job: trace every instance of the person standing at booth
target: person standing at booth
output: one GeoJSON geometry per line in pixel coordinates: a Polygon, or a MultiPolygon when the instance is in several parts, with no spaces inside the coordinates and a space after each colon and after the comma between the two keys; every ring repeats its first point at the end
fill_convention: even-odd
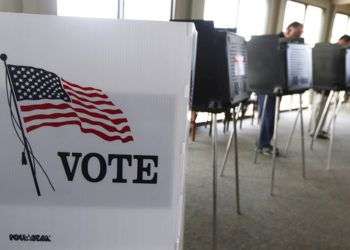
{"type": "MultiPolygon", "coordinates": [[[[310,118],[309,133],[311,137],[313,137],[315,132],[316,132],[317,126],[320,121],[322,114],[323,111],[326,105],[327,100],[329,96],[330,91],[324,91],[323,93],[318,91],[313,90],[312,95],[311,120],[310,118]]],[[[326,122],[328,114],[330,108],[328,107],[327,111],[326,109],[325,117],[322,122],[319,133],[317,134],[317,138],[322,139],[329,139],[329,136],[327,131],[328,129],[324,126],[326,122]]],[[[350,36],[348,35],[343,35],[343,36],[339,38],[337,44],[343,47],[349,47],[350,45],[350,36]]]]}
{"type": "MultiPolygon", "coordinates": [[[[264,117],[261,117],[265,99],[265,95],[258,95],[259,112],[259,116],[262,122],[261,127],[261,135],[258,142],[258,148],[261,154],[272,155],[273,151],[273,148],[271,144],[271,141],[273,137],[274,129],[274,124],[276,97],[272,95],[268,96],[266,105],[266,109],[264,117]]],[[[279,38],[285,38],[289,40],[297,39],[301,37],[303,33],[304,28],[303,24],[297,22],[293,22],[288,26],[286,31],[278,34],[279,38]]],[[[279,153],[277,149],[277,156],[279,153]]]]}

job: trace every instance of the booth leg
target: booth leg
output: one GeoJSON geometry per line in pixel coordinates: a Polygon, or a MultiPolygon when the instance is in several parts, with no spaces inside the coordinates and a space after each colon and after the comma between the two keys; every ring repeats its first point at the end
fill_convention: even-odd
{"type": "Polygon", "coordinates": [[[213,178],[212,182],[213,186],[213,208],[212,229],[213,250],[217,250],[217,114],[212,114],[212,130],[213,128],[212,135],[212,142],[213,158],[213,162],[212,166],[213,174],[212,178],[213,178]]]}
{"type": "Polygon", "coordinates": [[[221,176],[225,175],[224,174],[229,153],[232,146],[232,142],[234,142],[235,158],[235,175],[236,195],[236,208],[237,214],[241,215],[240,204],[240,196],[239,175],[239,171],[238,154],[238,150],[237,129],[237,125],[236,112],[234,107],[232,116],[233,118],[233,129],[231,132],[227,146],[222,166],[221,176]]]}
{"type": "Polygon", "coordinates": [[[209,137],[212,137],[213,121],[213,114],[211,114],[211,118],[209,126],[209,137]]]}
{"type": "Polygon", "coordinates": [[[243,119],[245,118],[246,110],[247,112],[247,107],[245,105],[241,104],[241,110],[240,125],[240,129],[244,128],[243,127],[243,119]]]}
{"type": "Polygon", "coordinates": [[[256,106],[254,102],[251,104],[253,105],[252,109],[252,113],[251,126],[255,125],[254,124],[255,114],[255,110],[256,106]]]}
{"type": "Polygon", "coordinates": [[[331,165],[333,149],[334,140],[335,128],[335,124],[337,116],[337,114],[340,109],[341,104],[341,100],[339,98],[339,93],[337,93],[336,98],[335,104],[334,105],[333,112],[331,120],[331,133],[329,145],[328,152],[327,168],[325,169],[329,170],[331,169],[331,165]]]}
{"type": "Polygon", "coordinates": [[[196,121],[197,113],[193,111],[191,113],[191,128],[192,136],[192,140],[194,143],[196,136],[196,121]]]}
{"type": "Polygon", "coordinates": [[[233,112],[233,130],[231,131],[229,139],[227,145],[223,161],[221,169],[221,173],[220,176],[222,177],[224,176],[224,172],[226,168],[226,165],[229,154],[231,148],[234,135],[235,131],[235,123],[236,119],[235,114],[235,109],[233,112]]]}
{"type": "MultiPolygon", "coordinates": [[[[231,131],[229,139],[227,144],[225,153],[223,161],[221,168],[221,172],[220,176],[222,177],[224,176],[224,172],[226,168],[226,165],[230,150],[232,146],[232,140],[234,136],[237,122],[236,111],[234,106],[232,115],[233,123],[233,130],[231,131]]],[[[238,109],[238,113],[240,109],[242,104],[241,103],[238,109]]]]}
{"type": "Polygon", "coordinates": [[[238,153],[238,149],[237,130],[237,121],[235,118],[235,110],[233,113],[234,121],[233,119],[234,129],[233,127],[234,135],[234,141],[235,159],[235,175],[236,193],[236,208],[237,214],[241,215],[240,202],[240,194],[239,175],[239,168],[238,153]]]}
{"type": "Polygon", "coordinates": [[[285,149],[285,155],[287,155],[289,150],[289,149],[293,136],[294,135],[298,120],[299,120],[300,112],[300,108],[297,114],[296,118],[294,122],[292,130],[288,138],[288,139],[285,149]]]}
{"type": "Polygon", "coordinates": [[[268,99],[268,95],[266,95],[264,99],[263,109],[261,115],[260,128],[259,133],[257,139],[255,153],[254,160],[254,164],[258,163],[257,162],[259,150],[259,142],[262,135],[262,127],[265,117],[267,103],[268,99]]]}
{"type": "Polygon", "coordinates": [[[300,121],[301,139],[301,145],[302,163],[302,174],[303,178],[306,178],[306,172],[305,155],[305,138],[304,127],[303,112],[303,108],[302,103],[303,105],[302,98],[302,94],[300,94],[299,97],[299,102],[300,106],[299,110],[300,116],[300,121]]]}
{"type": "Polygon", "coordinates": [[[328,109],[334,94],[334,91],[331,91],[328,98],[326,102],[326,104],[322,112],[322,114],[320,119],[317,125],[315,130],[313,132],[313,136],[311,140],[310,149],[313,150],[314,141],[316,140],[317,136],[319,133],[321,129],[321,127],[326,116],[327,112],[328,109]]]}
{"type": "Polygon", "coordinates": [[[278,137],[278,125],[279,109],[281,97],[279,96],[277,96],[276,101],[276,106],[275,119],[273,141],[274,141],[273,150],[272,168],[271,183],[270,194],[273,195],[274,187],[275,176],[276,160],[277,147],[278,137]]]}

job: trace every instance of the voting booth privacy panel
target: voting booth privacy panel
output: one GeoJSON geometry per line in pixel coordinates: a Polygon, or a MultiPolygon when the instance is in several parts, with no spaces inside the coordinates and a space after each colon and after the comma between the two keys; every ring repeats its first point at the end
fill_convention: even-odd
{"type": "Polygon", "coordinates": [[[248,45],[248,83],[251,90],[259,94],[266,94],[270,95],[275,94],[285,94],[300,93],[308,89],[312,86],[312,50],[310,46],[303,44],[302,40],[289,41],[276,35],[264,35],[262,36],[253,36],[248,45]]]}
{"type": "Polygon", "coordinates": [[[92,250],[101,249],[160,250],[181,248],[184,173],[186,144],[186,117],[188,106],[193,47],[196,43],[196,32],[192,24],[179,23],[123,21],[31,15],[4,14],[0,15],[0,52],[7,55],[7,73],[2,62],[0,69],[0,160],[0,249],[57,249],[92,250]]]}
{"type": "Polygon", "coordinates": [[[197,50],[196,54],[195,79],[193,89],[193,93],[192,110],[202,112],[222,112],[229,108],[250,97],[250,93],[247,88],[247,46],[244,38],[237,35],[231,30],[219,29],[215,29],[212,21],[196,20],[172,20],[175,21],[194,22],[198,35],[197,50]]]}
{"type": "Polygon", "coordinates": [[[316,90],[344,90],[350,88],[350,61],[349,48],[345,48],[337,44],[324,43],[320,43],[315,46],[313,50],[314,78],[313,88],[316,90]]]}

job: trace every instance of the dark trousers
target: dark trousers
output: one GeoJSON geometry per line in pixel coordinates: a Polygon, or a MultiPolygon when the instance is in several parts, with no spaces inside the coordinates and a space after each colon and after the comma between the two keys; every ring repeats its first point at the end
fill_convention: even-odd
{"type": "Polygon", "coordinates": [[[264,117],[261,117],[262,115],[264,103],[265,95],[258,95],[259,113],[260,120],[261,124],[260,138],[259,139],[258,146],[259,148],[266,147],[270,146],[274,131],[275,111],[276,97],[274,96],[268,96],[267,101],[265,115],[264,117]]]}

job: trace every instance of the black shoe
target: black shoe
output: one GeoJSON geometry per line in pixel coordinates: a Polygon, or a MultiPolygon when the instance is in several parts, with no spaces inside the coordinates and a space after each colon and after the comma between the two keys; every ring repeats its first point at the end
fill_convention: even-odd
{"type": "Polygon", "coordinates": [[[320,131],[318,135],[317,134],[317,138],[327,140],[329,140],[329,136],[327,132],[323,131],[320,131]]]}

